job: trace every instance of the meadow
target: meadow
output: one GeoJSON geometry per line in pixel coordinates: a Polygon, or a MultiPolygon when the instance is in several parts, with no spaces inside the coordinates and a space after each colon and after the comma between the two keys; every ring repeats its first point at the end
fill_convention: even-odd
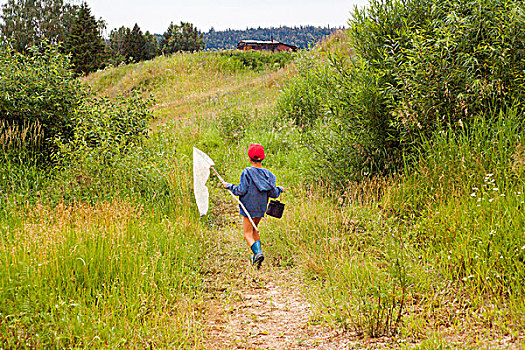
{"type": "MultiPolygon", "coordinates": [[[[101,71],[82,79],[97,95],[117,102],[121,95],[151,99],[147,139],[115,154],[102,143],[103,152],[72,152],[65,160],[43,167],[35,161],[31,142],[22,131],[3,126],[2,150],[0,210],[0,345],[5,348],[206,348],[210,268],[215,265],[217,241],[225,230],[240,229],[237,222],[228,219],[236,210],[213,176],[209,180],[211,208],[209,216],[199,218],[192,192],[192,147],[198,147],[212,157],[226,181],[235,182],[246,165],[246,148],[251,142],[264,144],[268,158],[264,165],[274,173],[284,187],[285,217],[265,222],[265,250],[270,261],[278,256],[281,265],[297,274],[314,309],[312,321],[353,333],[357,340],[388,338],[387,348],[445,349],[516,348],[524,347],[525,309],[523,284],[525,256],[525,156],[523,140],[523,118],[518,109],[482,114],[464,126],[445,127],[424,139],[418,152],[411,153],[397,171],[345,182],[342,187],[319,171],[319,154],[303,124],[282,115],[292,103],[286,91],[316,86],[307,73],[313,58],[330,62],[330,52],[349,52],[346,33],[340,33],[316,50],[277,60],[265,54],[240,59],[234,55],[215,53],[185,53],[101,71]],[[26,145],[22,152],[16,152],[16,141],[26,145]]],[[[333,77],[327,69],[315,77],[333,77]]],[[[304,94],[315,103],[318,96],[304,94]]],[[[303,100],[305,109],[313,104],[303,100]]]]}

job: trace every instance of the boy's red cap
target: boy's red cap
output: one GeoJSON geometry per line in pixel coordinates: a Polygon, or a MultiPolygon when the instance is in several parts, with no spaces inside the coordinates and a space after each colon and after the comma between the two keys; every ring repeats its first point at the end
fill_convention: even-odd
{"type": "Polygon", "coordinates": [[[248,155],[250,159],[258,161],[262,161],[265,157],[264,149],[262,145],[258,144],[251,144],[248,149],[248,155]]]}

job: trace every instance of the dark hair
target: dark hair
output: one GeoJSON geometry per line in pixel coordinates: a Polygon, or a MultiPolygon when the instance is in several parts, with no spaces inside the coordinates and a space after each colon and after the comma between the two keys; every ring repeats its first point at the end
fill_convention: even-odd
{"type": "Polygon", "coordinates": [[[263,160],[259,159],[250,158],[251,161],[255,163],[261,163],[262,161],[263,160]]]}

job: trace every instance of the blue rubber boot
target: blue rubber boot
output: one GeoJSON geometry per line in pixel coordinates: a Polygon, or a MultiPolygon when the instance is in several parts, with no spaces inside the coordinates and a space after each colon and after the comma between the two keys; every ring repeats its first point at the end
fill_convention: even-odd
{"type": "Polygon", "coordinates": [[[252,264],[259,269],[261,265],[264,260],[264,255],[262,254],[262,250],[260,241],[256,241],[252,244],[251,249],[254,254],[252,260],[252,264]]]}

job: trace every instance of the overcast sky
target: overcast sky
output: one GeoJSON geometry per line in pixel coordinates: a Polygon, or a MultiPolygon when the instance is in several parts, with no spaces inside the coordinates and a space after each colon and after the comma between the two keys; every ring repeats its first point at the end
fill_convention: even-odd
{"type": "MultiPolygon", "coordinates": [[[[124,26],[131,27],[137,22],[143,32],[148,31],[160,34],[164,33],[171,21],[177,23],[181,21],[193,23],[200,31],[208,31],[212,26],[217,30],[230,29],[245,29],[249,27],[268,27],[309,25],[338,27],[346,25],[350,13],[356,5],[360,7],[366,4],[368,0],[222,0],[86,0],[97,19],[101,17],[106,21],[108,34],[113,28],[124,26]]],[[[0,4],[5,4],[8,0],[0,0],[0,4]]]]}

